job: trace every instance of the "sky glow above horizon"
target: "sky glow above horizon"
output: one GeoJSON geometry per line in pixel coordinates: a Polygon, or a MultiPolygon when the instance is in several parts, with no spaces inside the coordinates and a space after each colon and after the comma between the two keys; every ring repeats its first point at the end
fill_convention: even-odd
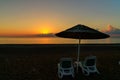
{"type": "Polygon", "coordinates": [[[117,28],[120,28],[120,9],[119,11],[120,5],[120,0],[1,0],[0,3],[0,31],[0,35],[11,35],[30,34],[49,33],[54,33],[59,32],[66,29],[71,27],[77,24],[83,24],[89,26],[93,28],[101,29],[105,29],[106,26],[110,24],[111,25],[117,28]],[[46,29],[46,33],[45,31],[46,29]]]}

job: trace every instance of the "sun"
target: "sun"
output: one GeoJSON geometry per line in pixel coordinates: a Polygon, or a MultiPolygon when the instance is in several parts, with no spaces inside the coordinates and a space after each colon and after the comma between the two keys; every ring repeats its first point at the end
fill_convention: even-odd
{"type": "Polygon", "coordinates": [[[39,32],[42,34],[49,34],[50,33],[50,29],[46,28],[43,28],[42,30],[41,28],[39,32]]]}
{"type": "Polygon", "coordinates": [[[49,34],[50,33],[49,30],[45,29],[40,32],[43,34],[49,34]]]}

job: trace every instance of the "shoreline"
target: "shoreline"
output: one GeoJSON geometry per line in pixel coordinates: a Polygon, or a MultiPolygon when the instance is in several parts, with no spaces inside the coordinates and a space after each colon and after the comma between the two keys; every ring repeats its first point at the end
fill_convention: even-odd
{"type": "MultiPolygon", "coordinates": [[[[77,44],[0,44],[0,48],[2,46],[24,46],[22,47],[27,46],[25,47],[30,46],[37,46],[35,47],[39,46],[43,46],[41,47],[48,46],[70,46],[79,45],[77,44]]],[[[82,46],[87,46],[92,45],[90,46],[94,45],[98,45],[101,46],[102,45],[109,46],[113,45],[111,46],[119,46],[120,44],[120,43],[113,43],[109,44],[79,44],[82,46]]]]}

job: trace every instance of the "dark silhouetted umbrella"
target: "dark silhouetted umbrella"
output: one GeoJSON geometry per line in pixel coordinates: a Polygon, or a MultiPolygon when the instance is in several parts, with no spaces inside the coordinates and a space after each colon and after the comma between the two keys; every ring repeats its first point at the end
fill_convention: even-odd
{"type": "Polygon", "coordinates": [[[83,25],[79,24],[75,26],[73,26],[73,27],[66,30],[58,33],[56,34],[55,35],[59,37],[68,38],[79,39],[78,50],[77,62],[79,62],[80,46],[80,40],[83,39],[102,39],[110,37],[110,36],[106,34],[91,28],[88,28],[90,27],[83,25]]]}

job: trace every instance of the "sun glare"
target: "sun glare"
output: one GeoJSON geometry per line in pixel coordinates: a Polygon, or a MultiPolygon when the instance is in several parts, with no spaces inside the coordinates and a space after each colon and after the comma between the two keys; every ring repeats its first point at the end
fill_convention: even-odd
{"type": "Polygon", "coordinates": [[[49,34],[50,33],[50,29],[46,28],[42,29],[41,30],[40,28],[39,33],[44,34],[49,34]]]}
{"type": "Polygon", "coordinates": [[[48,34],[49,32],[49,30],[45,29],[40,32],[43,34],[48,34]]]}

